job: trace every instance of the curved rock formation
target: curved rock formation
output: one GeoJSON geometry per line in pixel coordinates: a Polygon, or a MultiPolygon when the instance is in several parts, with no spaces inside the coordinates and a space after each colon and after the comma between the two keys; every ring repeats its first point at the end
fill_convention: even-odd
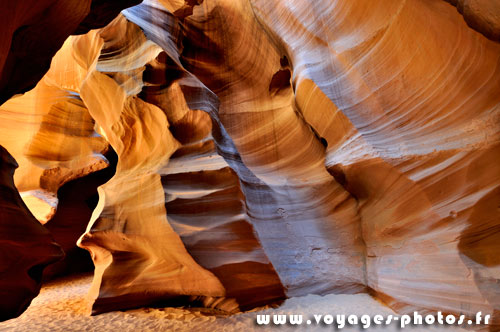
{"type": "MultiPolygon", "coordinates": [[[[351,5],[319,3],[312,7],[296,0],[292,6],[258,1],[244,2],[206,1],[194,7],[192,14],[174,19],[153,1],[124,11],[127,18],[140,25],[147,35],[219,97],[220,108],[208,112],[222,128],[218,144],[219,150],[240,177],[249,215],[266,252],[290,295],[333,292],[360,291],[365,284],[395,308],[412,307],[469,313],[495,310],[498,293],[494,268],[479,264],[481,271],[472,279],[463,252],[457,245],[467,224],[470,208],[498,185],[498,171],[495,166],[499,127],[498,61],[499,45],[487,40],[466,26],[459,15],[445,3],[426,1],[400,1],[383,6],[360,2],[351,5]],[[459,169],[476,169],[483,164],[487,181],[463,176],[459,169]],[[463,183],[443,191],[443,183],[463,183]],[[174,45],[183,44],[180,51],[174,45]]],[[[498,232],[481,235],[494,242],[498,232]]],[[[175,3],[165,7],[176,14],[175,3]]]]}
{"type": "Polygon", "coordinates": [[[77,246],[77,240],[85,231],[93,211],[97,205],[99,199],[97,188],[101,185],[105,183],[114,175],[117,158],[115,152],[111,150],[106,153],[105,158],[110,161],[110,166],[102,170],[97,171],[66,183],[57,191],[58,202],[57,209],[53,217],[43,226],[50,231],[55,241],[63,248],[65,255],[64,259],[49,266],[44,270],[43,276],[43,280],[48,280],[59,276],[63,276],[75,273],[88,272],[93,271],[94,267],[93,263],[88,251],[82,249],[77,246]]]}
{"type": "Polygon", "coordinates": [[[90,251],[96,268],[91,294],[94,313],[149,304],[170,299],[193,301],[230,312],[296,295],[369,292],[400,312],[423,310],[472,315],[479,311],[494,315],[495,324],[500,324],[500,274],[498,257],[500,234],[500,44],[496,42],[498,12],[495,1],[452,1],[465,16],[447,2],[434,0],[366,1],[320,1],[208,0],[202,1],[148,0],[127,10],[105,28],[68,39],[53,61],[51,69],[34,90],[1,106],[6,120],[21,112],[20,103],[35,105],[29,114],[45,117],[41,125],[30,131],[25,142],[11,145],[29,174],[16,180],[21,190],[45,190],[53,193],[65,180],[97,169],[96,157],[110,144],[119,157],[115,175],[99,189],[99,202],[78,245],[90,251]]]}
{"type": "MultiPolygon", "coordinates": [[[[433,1],[416,1],[394,2],[392,6],[381,7],[372,2],[357,6],[318,5],[312,8],[296,2],[295,6],[273,6],[263,1],[254,1],[254,11],[266,27],[286,50],[294,69],[293,78],[297,104],[305,119],[328,143],[325,165],[357,200],[366,252],[367,285],[394,307],[407,306],[473,314],[477,311],[491,312],[499,307],[496,300],[500,295],[500,289],[495,283],[499,276],[495,266],[475,266],[481,270],[471,279],[471,269],[464,262],[464,246],[458,246],[458,240],[463,237],[472,211],[483,216],[495,213],[497,221],[490,226],[498,227],[499,211],[478,211],[473,207],[485,197],[493,194],[499,185],[498,154],[500,106],[499,44],[491,42],[468,28],[447,4],[433,1]],[[342,124],[343,137],[339,135],[338,124],[342,124]],[[474,172],[481,172],[483,176],[473,176],[474,172]],[[344,115],[336,116],[339,109],[344,115]]],[[[499,234],[494,227],[481,235],[494,242],[499,234]]],[[[489,250],[478,244],[474,251],[489,250]]]]}
{"type": "Polygon", "coordinates": [[[18,165],[6,149],[0,146],[0,279],[0,321],[19,316],[29,305],[34,297],[38,295],[41,284],[42,272],[46,266],[61,259],[64,255],[62,249],[53,240],[50,234],[33,216],[23,202],[15,187],[13,179],[14,170],[18,165]]]}
{"type": "Polygon", "coordinates": [[[118,1],[102,0],[70,1],[48,0],[44,1],[29,1],[0,4],[0,14],[5,30],[0,38],[0,105],[1,130],[3,134],[0,138],[0,143],[8,149],[19,162],[20,167],[16,175],[16,184],[25,202],[38,219],[44,224],[54,216],[57,206],[57,189],[68,181],[107,167],[107,160],[101,155],[107,151],[107,143],[93,131],[94,122],[77,93],[81,73],[73,72],[76,67],[60,61],[57,57],[52,58],[68,36],[73,33],[81,34],[106,25],[119,14],[122,9],[141,2],[137,0],[118,1]],[[14,94],[30,90],[48,69],[50,64],[51,69],[34,89],[22,96],[4,102],[14,94]]]}
{"type": "Polygon", "coordinates": [[[19,162],[20,166],[15,178],[16,185],[27,205],[40,222],[45,223],[53,217],[57,208],[57,191],[64,183],[107,167],[108,163],[103,154],[109,149],[106,140],[95,132],[93,120],[84,104],[73,87],[77,73],[72,73],[69,66],[59,65],[59,59],[55,56],[51,69],[35,88],[22,96],[11,99],[0,107],[0,129],[3,134],[0,138],[0,143],[8,149],[19,162]],[[62,71],[67,75],[59,75],[62,71]]]}
{"type": "Polygon", "coordinates": [[[0,5],[0,18],[3,28],[0,38],[0,106],[15,94],[22,93],[32,89],[49,68],[51,59],[69,35],[76,33],[85,33],[92,29],[104,27],[123,9],[138,3],[141,0],[79,0],[75,1],[53,0],[29,0],[27,1],[3,1],[0,5]]]}
{"type": "Polygon", "coordinates": [[[0,171],[5,173],[4,208],[9,209],[1,213],[2,257],[0,261],[2,276],[0,291],[3,297],[0,320],[16,316],[26,309],[33,297],[38,293],[43,267],[62,257],[61,248],[50,242],[50,233],[39,224],[32,225],[34,218],[24,204],[26,203],[39,221],[45,223],[54,216],[57,205],[57,189],[65,183],[107,166],[107,160],[100,154],[107,150],[108,143],[96,135],[93,129],[94,124],[81,100],[64,84],[55,85],[48,82],[47,77],[26,95],[4,103],[13,95],[30,90],[48,70],[52,57],[71,33],[86,33],[90,29],[105,27],[123,8],[139,3],[139,0],[115,1],[78,1],[39,0],[15,2],[6,1],[0,2],[0,17],[3,29],[0,38],[0,144],[6,147],[19,162],[20,167],[16,175],[16,186],[5,178],[12,175],[13,163],[6,161],[13,159],[3,149],[0,171]],[[20,200],[17,189],[20,189],[24,203],[20,200]],[[11,266],[15,260],[20,260],[19,264],[11,266]]]}
{"type": "Polygon", "coordinates": [[[96,297],[92,312],[136,306],[171,297],[201,297],[202,304],[230,311],[284,298],[280,282],[252,232],[252,228],[246,221],[237,179],[222,158],[217,156],[211,136],[212,122],[205,112],[189,109],[180,86],[184,84],[178,68],[168,64],[167,57],[156,44],[148,42],[138,27],[120,18],[97,35],[74,39],[74,51],[80,59],[85,59],[78,46],[100,37],[102,45],[99,58],[89,56],[87,68],[97,68],[89,72],[81,87],[81,95],[104,135],[116,151],[119,158],[116,175],[100,189],[100,201],[87,232],[80,241],[80,245],[90,251],[96,265],[96,272],[91,297],[96,297]],[[192,178],[182,187],[182,176],[190,177],[197,173],[198,179],[192,178]],[[167,181],[162,188],[162,179],[177,179],[178,183],[167,181]],[[165,208],[174,210],[168,220],[165,208]],[[169,164],[169,157],[174,151],[173,164],[169,164]],[[134,96],[140,91],[145,101],[134,96]]]}

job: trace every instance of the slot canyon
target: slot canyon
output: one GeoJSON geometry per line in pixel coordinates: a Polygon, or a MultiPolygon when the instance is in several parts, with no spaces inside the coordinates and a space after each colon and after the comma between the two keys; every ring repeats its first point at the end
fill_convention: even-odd
{"type": "MultiPolygon", "coordinates": [[[[486,324],[447,327],[444,331],[500,331],[500,0],[201,0],[0,0],[0,331],[112,331],[269,331],[255,324],[256,312],[316,313],[319,307],[328,312],[348,307],[374,314],[445,314],[475,318],[478,312],[491,318],[486,324]]],[[[327,331],[328,327],[310,325],[309,330],[327,331]]]]}

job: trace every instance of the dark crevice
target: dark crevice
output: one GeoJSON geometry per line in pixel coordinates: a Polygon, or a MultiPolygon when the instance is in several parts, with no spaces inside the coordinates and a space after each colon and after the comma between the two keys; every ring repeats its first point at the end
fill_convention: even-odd
{"type": "Polygon", "coordinates": [[[66,257],[61,261],[55,263],[49,266],[44,270],[43,277],[44,281],[59,277],[77,273],[93,271],[94,266],[89,253],[85,250],[77,247],[76,242],[81,235],[85,232],[93,211],[97,205],[99,198],[97,191],[97,187],[107,182],[115,174],[118,157],[114,150],[110,147],[108,151],[105,155],[110,164],[107,168],[68,182],[59,188],[58,193],[59,202],[57,210],[53,218],[44,225],[52,234],[56,242],[60,244],[66,253],[66,257]]]}

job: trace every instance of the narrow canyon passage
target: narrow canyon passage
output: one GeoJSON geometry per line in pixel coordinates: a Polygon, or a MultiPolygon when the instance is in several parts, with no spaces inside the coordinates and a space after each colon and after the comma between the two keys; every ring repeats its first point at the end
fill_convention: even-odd
{"type": "MultiPolygon", "coordinates": [[[[74,291],[74,309],[80,323],[133,318],[119,310],[134,310],[151,330],[148,320],[175,317],[171,329],[201,328],[207,322],[215,328],[249,327],[252,309],[311,313],[339,299],[348,307],[359,299],[359,308],[395,314],[442,312],[471,318],[479,312],[492,318],[483,331],[500,329],[500,6],[496,1],[468,0],[315,1],[207,0],[82,1],[76,4],[45,0],[16,3],[0,2],[5,35],[0,38],[0,158],[0,295],[1,321],[17,317],[28,328],[24,312],[33,303],[46,303],[53,292],[74,291]],[[199,324],[181,326],[179,317],[200,317],[199,324]],[[43,300],[36,302],[40,287],[49,281],[43,300]],[[92,270],[91,276],[70,276],[92,270]]],[[[27,315],[43,315],[43,304],[27,315]]],[[[15,319],[2,326],[14,329],[15,319]]]]}

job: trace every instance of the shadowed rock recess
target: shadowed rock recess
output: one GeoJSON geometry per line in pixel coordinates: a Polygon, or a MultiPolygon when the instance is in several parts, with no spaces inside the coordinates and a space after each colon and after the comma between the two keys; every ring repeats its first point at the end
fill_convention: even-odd
{"type": "MultiPolygon", "coordinates": [[[[0,56],[1,82],[0,142],[19,162],[14,184],[39,223],[24,209],[32,224],[17,223],[16,227],[39,230],[30,240],[48,246],[51,229],[65,251],[75,250],[74,241],[89,252],[96,268],[88,299],[94,313],[159,304],[195,304],[232,313],[306,294],[349,294],[367,292],[401,314],[415,310],[472,315],[479,311],[493,316],[492,330],[500,322],[500,5],[492,0],[348,0],[331,1],[277,0],[146,0],[117,14],[119,10],[140,1],[80,1],[83,10],[67,21],[49,19],[61,1],[52,1],[42,21],[38,5],[28,10],[6,2],[1,4],[30,18],[10,17],[0,56]],[[42,56],[30,52],[42,46],[42,56]],[[49,70],[43,65],[52,58],[49,70]]],[[[15,237],[15,217],[1,215],[1,239],[8,238],[15,249],[2,251],[0,267],[22,253],[25,237],[15,237]]],[[[37,264],[52,262],[41,253],[19,271],[6,267],[11,282],[37,264]]],[[[13,163],[5,150],[1,171],[10,173],[13,163]]],[[[12,204],[10,195],[2,194],[0,204],[12,204]]]]}

